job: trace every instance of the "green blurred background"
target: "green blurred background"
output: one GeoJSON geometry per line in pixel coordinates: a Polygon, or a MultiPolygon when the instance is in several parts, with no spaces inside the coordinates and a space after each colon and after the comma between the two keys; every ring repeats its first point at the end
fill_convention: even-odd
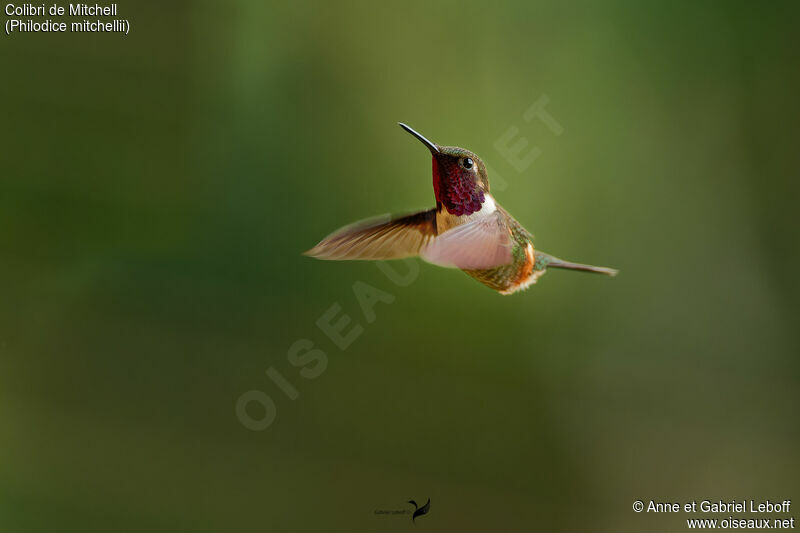
{"type": "Polygon", "coordinates": [[[410,531],[410,516],[375,516],[378,509],[408,509],[407,499],[433,502],[415,528],[436,531],[683,531],[686,516],[634,514],[633,500],[785,499],[799,496],[797,215],[800,124],[798,4],[589,2],[373,3],[155,1],[119,3],[119,15],[132,23],[129,36],[17,34],[0,38],[2,127],[0,217],[2,292],[0,303],[0,531],[410,531]],[[495,197],[536,236],[537,247],[561,257],[621,268],[616,280],[556,270],[521,295],[501,297],[461,273],[422,264],[415,283],[398,288],[372,263],[323,263],[299,255],[336,227],[367,216],[432,206],[430,156],[420,144],[395,125],[405,120],[437,143],[467,147],[481,156],[507,184],[495,197]],[[276,419],[265,431],[248,431],[235,415],[237,398],[258,389],[275,401],[276,419]],[[342,352],[315,324],[336,303],[365,332],[342,352]],[[307,380],[286,356],[297,339],[308,339],[327,354],[327,370],[307,380]],[[494,144],[512,127],[542,154],[520,173],[494,144]],[[394,303],[375,305],[376,321],[368,323],[351,289],[359,280],[394,295],[394,303]],[[521,115],[544,94],[563,135],[521,115]],[[264,372],[273,366],[300,394],[291,401],[264,372]]]}

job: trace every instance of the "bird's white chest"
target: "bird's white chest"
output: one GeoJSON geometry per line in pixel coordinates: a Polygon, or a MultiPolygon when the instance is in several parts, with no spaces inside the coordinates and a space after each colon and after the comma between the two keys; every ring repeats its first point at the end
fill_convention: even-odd
{"type": "Polygon", "coordinates": [[[481,209],[473,214],[465,218],[479,218],[490,215],[496,211],[497,207],[495,202],[493,198],[490,194],[485,194],[485,200],[481,207],[481,209]]]}
{"type": "Polygon", "coordinates": [[[468,215],[457,216],[449,214],[444,206],[437,216],[437,227],[439,234],[457,226],[492,215],[497,209],[497,205],[493,197],[489,194],[485,194],[485,198],[480,210],[468,215]]]}

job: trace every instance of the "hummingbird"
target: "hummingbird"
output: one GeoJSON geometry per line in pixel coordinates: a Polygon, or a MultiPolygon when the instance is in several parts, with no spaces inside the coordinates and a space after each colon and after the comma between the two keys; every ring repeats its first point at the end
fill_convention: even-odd
{"type": "Polygon", "coordinates": [[[458,147],[437,145],[404,123],[398,123],[402,128],[420,141],[432,153],[432,177],[436,206],[432,209],[399,216],[368,219],[343,227],[326,237],[304,255],[326,260],[390,260],[417,256],[435,265],[460,269],[473,278],[501,294],[507,295],[526,289],[550,268],[575,270],[615,276],[618,270],[566,261],[535,249],[532,235],[491,196],[486,166],[474,152],[458,147]]]}

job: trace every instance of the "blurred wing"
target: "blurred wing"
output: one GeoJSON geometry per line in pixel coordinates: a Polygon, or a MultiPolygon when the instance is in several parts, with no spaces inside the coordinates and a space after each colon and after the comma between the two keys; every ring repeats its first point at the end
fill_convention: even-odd
{"type": "Polygon", "coordinates": [[[458,268],[466,270],[488,269],[512,263],[512,249],[513,243],[510,230],[499,211],[489,216],[458,226],[439,235],[428,244],[420,253],[421,257],[427,261],[441,266],[458,268]]]}
{"type": "Polygon", "coordinates": [[[304,254],[318,259],[333,260],[377,260],[396,259],[414,256],[434,238],[436,232],[435,209],[392,219],[387,216],[361,221],[337,230],[304,254]]]}

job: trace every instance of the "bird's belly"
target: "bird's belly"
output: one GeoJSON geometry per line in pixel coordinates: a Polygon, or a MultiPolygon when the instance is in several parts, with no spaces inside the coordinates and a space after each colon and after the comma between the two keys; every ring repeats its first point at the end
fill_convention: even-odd
{"type": "Polygon", "coordinates": [[[512,263],[491,269],[471,270],[463,270],[467,274],[489,287],[503,294],[509,294],[526,288],[535,282],[543,274],[544,270],[534,271],[534,250],[532,244],[527,243],[520,253],[515,255],[515,259],[512,263]]]}

